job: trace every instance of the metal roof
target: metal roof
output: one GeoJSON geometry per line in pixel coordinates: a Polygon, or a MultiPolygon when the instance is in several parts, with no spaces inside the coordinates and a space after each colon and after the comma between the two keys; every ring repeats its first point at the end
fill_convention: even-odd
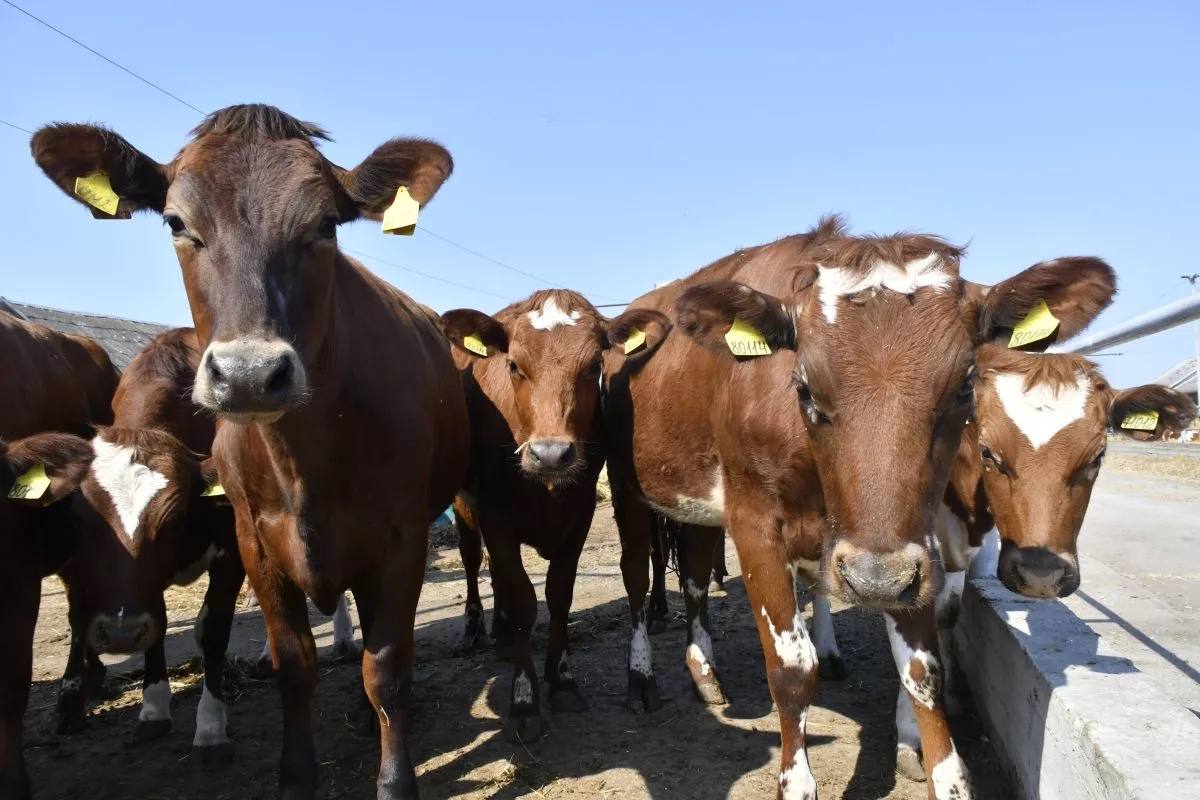
{"type": "Polygon", "coordinates": [[[41,324],[62,333],[84,336],[94,340],[103,347],[117,368],[123,371],[136,354],[145,348],[155,336],[169,328],[167,326],[93,314],[68,311],[10,301],[0,296],[0,308],[30,322],[41,324]]]}

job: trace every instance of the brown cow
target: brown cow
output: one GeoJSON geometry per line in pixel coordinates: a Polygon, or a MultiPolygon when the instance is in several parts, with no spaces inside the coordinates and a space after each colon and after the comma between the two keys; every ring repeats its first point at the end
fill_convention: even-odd
{"type": "Polygon", "coordinates": [[[549,563],[545,594],[551,616],[544,671],[554,711],[581,711],[587,706],[570,669],[567,626],[578,562],[596,505],[596,482],[605,457],[602,413],[599,402],[601,358],[607,343],[607,322],[581,294],[564,290],[543,290],[500,311],[494,317],[466,308],[443,313],[442,324],[463,373],[472,433],[471,466],[465,487],[456,500],[456,520],[464,548],[468,587],[465,644],[480,638],[483,628],[477,585],[479,562],[477,541],[481,534],[487,546],[496,594],[496,629],[512,636],[515,660],[506,733],[513,738],[531,742],[541,736],[540,696],[530,637],[536,617],[536,594],[521,559],[521,544],[533,546],[549,563]],[[463,346],[470,335],[488,348],[486,357],[463,346]]]}
{"type": "MultiPolygon", "coordinates": [[[[975,343],[1006,338],[1039,298],[1062,320],[1060,336],[1074,333],[1094,301],[1094,289],[1111,271],[1096,259],[1066,259],[1032,267],[985,294],[957,274],[961,251],[932,236],[853,237],[833,218],[808,233],[736,253],[635,301],[629,315],[650,307],[672,314],[687,336],[666,336],[646,330],[653,356],[633,365],[608,355],[605,368],[612,446],[609,465],[634,632],[630,664],[630,699],[652,707],[656,701],[643,615],[651,508],[695,526],[726,526],[736,546],[766,656],[768,680],[780,714],[783,741],[780,796],[791,798],[816,796],[804,748],[804,718],[816,685],[817,657],[795,602],[798,579],[855,603],[884,609],[895,656],[919,722],[932,798],[969,797],[965,767],[953,748],[942,707],[932,600],[942,584],[941,570],[932,541],[933,510],[940,501],[971,401],[975,343]],[[733,359],[724,340],[736,321],[756,331],[770,350],[793,350],[793,355],[733,359]]],[[[688,663],[696,682],[716,673],[710,654],[689,649],[688,663]]],[[[638,325],[622,315],[609,326],[612,340],[621,343],[638,325]]],[[[695,630],[698,613],[689,631],[692,644],[707,643],[695,630]]]]}
{"type": "Polygon", "coordinates": [[[396,139],[385,143],[352,171],[333,164],[317,150],[325,131],[266,105],[233,106],[209,115],[173,161],[160,165],[111,131],[88,125],[52,125],[33,136],[33,155],[49,177],[69,194],[78,176],[104,171],[124,209],[161,212],[170,229],[203,352],[192,397],[221,418],[213,455],[235,516],[239,551],[267,624],[284,712],[279,787],[284,798],[312,798],[317,776],[310,707],[317,672],[305,596],[329,614],[347,586],[355,593],[365,644],[363,683],[380,724],[379,798],[415,797],[418,789],[408,747],[415,611],[423,578],[429,522],[452,501],[465,473],[468,448],[467,418],[460,379],[436,316],[338,251],[337,225],[360,218],[380,220],[404,187],[419,204],[427,203],[452,170],[449,152],[428,140],[396,139]]]}

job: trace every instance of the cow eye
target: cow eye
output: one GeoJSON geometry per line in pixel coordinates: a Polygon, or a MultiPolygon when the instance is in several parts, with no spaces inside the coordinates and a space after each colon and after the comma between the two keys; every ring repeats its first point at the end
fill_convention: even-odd
{"type": "Polygon", "coordinates": [[[526,378],[526,376],[513,359],[508,358],[507,363],[510,374],[513,378],[526,378]]]}
{"type": "Polygon", "coordinates": [[[985,470],[993,471],[992,470],[1007,474],[1002,459],[986,444],[981,444],[980,451],[985,470]]]}
{"type": "Polygon", "coordinates": [[[968,372],[961,385],[956,395],[956,402],[960,405],[967,405],[972,403],[974,398],[975,378],[975,371],[973,366],[968,372]]]}
{"type": "Polygon", "coordinates": [[[318,227],[318,238],[323,239],[331,239],[335,238],[339,218],[332,216],[328,216],[322,220],[318,227]]]}
{"type": "Polygon", "coordinates": [[[186,233],[186,227],[182,219],[178,216],[174,214],[164,215],[164,221],[168,226],[172,232],[173,235],[181,235],[186,233]]]}
{"type": "Polygon", "coordinates": [[[813,396],[807,384],[799,384],[797,387],[798,396],[800,404],[806,415],[813,424],[823,424],[831,422],[829,417],[819,409],[813,396]]]}
{"type": "Polygon", "coordinates": [[[1104,458],[1106,454],[1106,447],[1102,447],[1094,457],[1089,464],[1090,467],[1099,468],[1102,464],[1104,458]]]}

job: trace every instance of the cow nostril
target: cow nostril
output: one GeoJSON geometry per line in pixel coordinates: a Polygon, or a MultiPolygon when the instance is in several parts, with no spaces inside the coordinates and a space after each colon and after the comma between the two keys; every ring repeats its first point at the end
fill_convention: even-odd
{"type": "Polygon", "coordinates": [[[210,381],[214,384],[224,384],[226,381],[226,377],[217,362],[216,358],[210,355],[206,363],[206,369],[210,381]]]}
{"type": "Polygon", "coordinates": [[[287,390],[291,382],[292,369],[291,360],[285,357],[281,357],[279,362],[268,377],[266,383],[266,391],[270,394],[280,394],[287,390]]]}
{"type": "Polygon", "coordinates": [[[920,594],[922,582],[921,568],[918,562],[912,579],[909,583],[901,592],[898,598],[899,603],[910,604],[914,603],[920,594]]]}

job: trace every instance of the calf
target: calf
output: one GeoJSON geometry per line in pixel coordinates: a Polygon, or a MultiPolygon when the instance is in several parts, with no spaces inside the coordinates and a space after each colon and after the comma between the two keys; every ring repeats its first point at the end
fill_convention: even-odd
{"type": "MultiPolygon", "coordinates": [[[[609,327],[618,344],[638,330],[658,352],[632,365],[611,354],[605,367],[612,446],[609,465],[633,627],[629,699],[651,707],[657,703],[643,616],[651,509],[690,524],[715,529],[724,524],[735,544],[766,657],[768,682],[779,710],[783,744],[779,794],[791,798],[816,796],[804,748],[804,718],[815,689],[818,658],[796,606],[797,580],[861,605],[884,609],[894,654],[919,724],[932,798],[969,797],[965,767],[953,748],[941,703],[933,601],[943,582],[932,534],[933,520],[972,401],[974,345],[1005,338],[1040,297],[1062,321],[1064,333],[1079,328],[1080,309],[1094,304],[1090,289],[1094,274],[1108,269],[1095,259],[1067,259],[1031,267],[985,295],[958,277],[960,250],[933,236],[854,237],[832,218],[809,233],[733,254],[686,279],[645,295],[609,327]],[[633,315],[647,308],[672,312],[685,337],[641,329],[633,315]]],[[[700,612],[690,626],[689,664],[694,680],[716,674],[700,612]]]]}
{"type": "MultiPolygon", "coordinates": [[[[496,599],[496,624],[513,639],[515,663],[505,730],[509,737],[529,742],[541,736],[540,691],[533,661],[531,634],[536,617],[536,594],[521,559],[521,544],[531,545],[549,562],[545,594],[551,617],[544,675],[552,708],[557,711],[581,711],[587,706],[570,669],[567,627],[578,562],[596,505],[596,483],[604,461],[604,431],[599,399],[601,358],[607,344],[606,321],[581,294],[564,290],[543,290],[500,311],[493,317],[471,310],[452,310],[441,317],[446,336],[457,345],[456,359],[462,366],[472,433],[471,465],[465,488],[456,501],[459,536],[470,542],[483,538],[489,554],[496,599]]],[[[479,559],[464,559],[468,579],[467,641],[483,631],[477,585],[479,559]]],[[[467,552],[478,552],[478,545],[468,545],[467,552]]]]}
{"type": "Polygon", "coordinates": [[[413,655],[413,623],[424,572],[428,525],[451,501],[466,471],[468,426],[461,382],[436,316],[338,251],[337,225],[364,217],[379,221],[395,201],[427,203],[451,172],[451,155],[438,144],[401,138],[386,142],[351,171],[329,162],[316,147],[325,131],[266,105],[233,106],[209,115],[170,164],[159,164],[110,131],[88,125],[53,125],[35,133],[32,147],[37,162],[56,184],[71,194],[76,178],[99,171],[108,175],[121,211],[150,210],[164,215],[180,263],[202,354],[192,397],[221,420],[212,454],[235,516],[239,552],[267,624],[284,714],[279,789],[284,798],[313,798],[318,778],[310,715],[317,664],[305,597],[329,614],[346,588],[354,592],[364,637],[363,681],[380,726],[381,757],[378,798],[415,797],[418,789],[408,747],[413,655]]]}

